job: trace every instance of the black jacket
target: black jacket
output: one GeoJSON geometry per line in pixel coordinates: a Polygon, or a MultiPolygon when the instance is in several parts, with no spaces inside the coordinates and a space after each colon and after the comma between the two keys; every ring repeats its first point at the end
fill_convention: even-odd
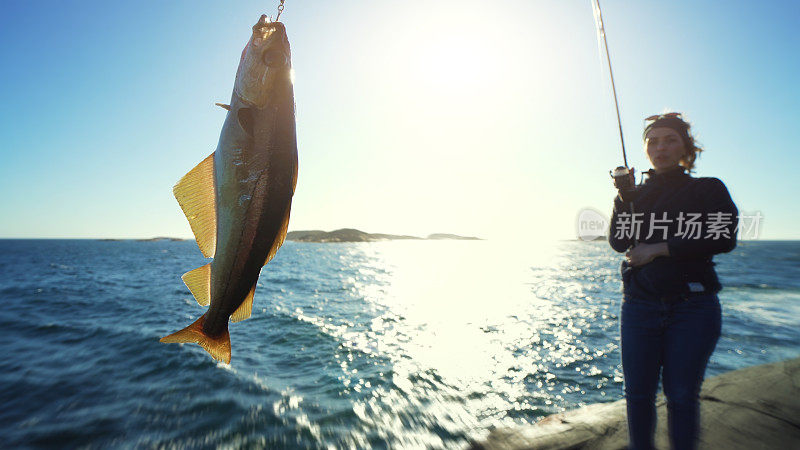
{"type": "Polygon", "coordinates": [[[657,257],[649,263],[639,267],[631,267],[623,260],[622,273],[625,296],[653,300],[677,300],[692,295],[718,292],[721,288],[714,268],[713,255],[730,251],[735,248],[738,211],[722,181],[716,178],[694,178],[680,169],[664,173],[652,175],[632,193],[634,217],[629,203],[616,196],[609,234],[609,244],[618,252],[624,252],[635,243],[631,223],[641,221],[638,241],[645,243],[667,242],[670,256],[657,257]]]}

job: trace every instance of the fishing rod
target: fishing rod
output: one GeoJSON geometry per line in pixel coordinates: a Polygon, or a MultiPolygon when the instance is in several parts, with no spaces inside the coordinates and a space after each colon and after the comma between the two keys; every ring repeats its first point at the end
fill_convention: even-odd
{"type": "Polygon", "coordinates": [[[598,45],[600,37],[602,37],[603,44],[608,65],[613,95],[618,123],[619,132],[624,163],[624,167],[628,167],[625,147],[618,102],[610,56],[600,7],[599,0],[592,0],[592,4],[595,16],[596,24],[598,35],[598,45]]]}
{"type": "MultiPolygon", "coordinates": [[[[628,201],[630,210],[632,231],[635,229],[635,211],[632,196],[635,185],[635,178],[634,169],[628,167],[627,159],[618,101],[609,51],[599,0],[592,0],[592,4],[598,36],[598,46],[601,46],[600,39],[602,36],[602,45],[604,49],[608,65],[611,84],[615,106],[624,165],[618,167],[609,173],[614,180],[614,184],[620,193],[620,198],[624,201],[628,201]]],[[[633,246],[638,245],[638,238],[634,235],[633,246]]],[[[625,270],[630,270],[629,264],[625,270]]]]}
{"type": "Polygon", "coordinates": [[[603,47],[608,65],[610,78],[616,113],[624,165],[618,167],[610,173],[614,180],[615,186],[619,189],[632,189],[635,183],[635,179],[633,175],[633,169],[628,167],[627,159],[618,101],[610,56],[599,0],[592,0],[592,4],[598,36],[598,45],[603,47]]]}

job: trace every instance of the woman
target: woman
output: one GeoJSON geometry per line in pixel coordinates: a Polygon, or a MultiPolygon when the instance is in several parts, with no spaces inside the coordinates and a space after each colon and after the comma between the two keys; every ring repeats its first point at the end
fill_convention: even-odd
{"type": "Polygon", "coordinates": [[[695,178],[690,175],[700,149],[695,143],[688,124],[678,112],[648,117],[643,136],[647,155],[653,167],[645,183],[629,189],[621,189],[614,202],[609,241],[614,250],[627,253],[622,265],[624,293],[621,315],[621,347],[630,443],[632,449],[653,448],[656,419],[655,398],[661,371],[664,394],[667,398],[669,435],[673,449],[696,448],[699,425],[699,394],[706,366],[719,338],[721,326],[721,311],[717,293],[721,288],[714,269],[713,255],[731,251],[736,245],[737,210],[724,184],[716,178],[695,178]]]}

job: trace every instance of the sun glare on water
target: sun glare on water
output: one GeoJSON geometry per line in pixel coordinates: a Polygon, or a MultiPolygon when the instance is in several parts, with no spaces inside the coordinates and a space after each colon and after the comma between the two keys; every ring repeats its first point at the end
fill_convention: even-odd
{"type": "MultiPolygon", "coordinates": [[[[474,426],[479,429],[478,421],[497,414],[496,425],[508,425],[514,421],[504,412],[510,403],[533,409],[536,402],[547,403],[554,394],[541,389],[541,394],[532,394],[525,381],[531,377],[550,381],[547,364],[579,361],[586,349],[578,348],[572,339],[582,331],[572,322],[582,313],[536,295],[538,289],[550,294],[548,281],[555,271],[547,270],[538,278],[532,269],[547,267],[558,259],[558,243],[544,244],[529,247],[486,241],[394,241],[353,246],[344,260],[356,264],[362,281],[352,280],[352,293],[378,312],[366,332],[345,326],[335,327],[319,324],[363,354],[380,355],[391,360],[393,390],[383,392],[355,405],[354,410],[376,426],[393,427],[385,410],[423,409],[428,417],[449,418],[441,422],[455,427],[474,426]],[[464,405],[457,398],[467,399],[464,405]]],[[[358,383],[359,374],[352,372],[351,377],[356,390],[366,388],[358,383]]],[[[580,289],[567,295],[582,296],[580,289]]],[[[563,284],[562,289],[570,292],[571,286],[563,284]]],[[[597,367],[586,367],[590,371],[597,371],[597,367]]]]}

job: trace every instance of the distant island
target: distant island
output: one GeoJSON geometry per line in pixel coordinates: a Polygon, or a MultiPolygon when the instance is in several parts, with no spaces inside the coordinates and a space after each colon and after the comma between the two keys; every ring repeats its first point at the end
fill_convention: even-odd
{"type": "Polygon", "coordinates": [[[105,242],[119,242],[123,241],[146,242],[150,242],[179,241],[183,241],[187,239],[172,237],[154,237],[152,238],[141,238],[137,239],[123,238],[99,238],[95,240],[105,242]]]}
{"type": "Polygon", "coordinates": [[[136,239],[136,241],[141,242],[151,242],[170,241],[183,241],[184,239],[172,237],[153,237],[155,238],[136,239]]]}
{"type": "Polygon", "coordinates": [[[287,233],[287,240],[303,242],[331,243],[344,242],[366,242],[396,240],[481,240],[480,238],[474,237],[468,237],[451,234],[438,233],[429,235],[427,238],[407,235],[396,235],[376,233],[368,233],[355,229],[344,228],[328,232],[320,230],[315,230],[293,231],[287,233]]]}
{"type": "MultiPolygon", "coordinates": [[[[314,230],[292,231],[287,233],[287,240],[302,242],[329,243],[350,242],[367,242],[397,240],[483,240],[477,237],[462,236],[454,234],[440,233],[431,234],[427,237],[422,237],[407,235],[397,235],[377,233],[368,233],[355,229],[345,228],[328,232],[320,230],[314,230]]],[[[151,242],[184,241],[185,239],[173,237],[154,237],[150,238],[132,239],[136,242],[151,242]]],[[[105,238],[97,240],[109,242],[125,240],[126,239],[105,238]]]]}

